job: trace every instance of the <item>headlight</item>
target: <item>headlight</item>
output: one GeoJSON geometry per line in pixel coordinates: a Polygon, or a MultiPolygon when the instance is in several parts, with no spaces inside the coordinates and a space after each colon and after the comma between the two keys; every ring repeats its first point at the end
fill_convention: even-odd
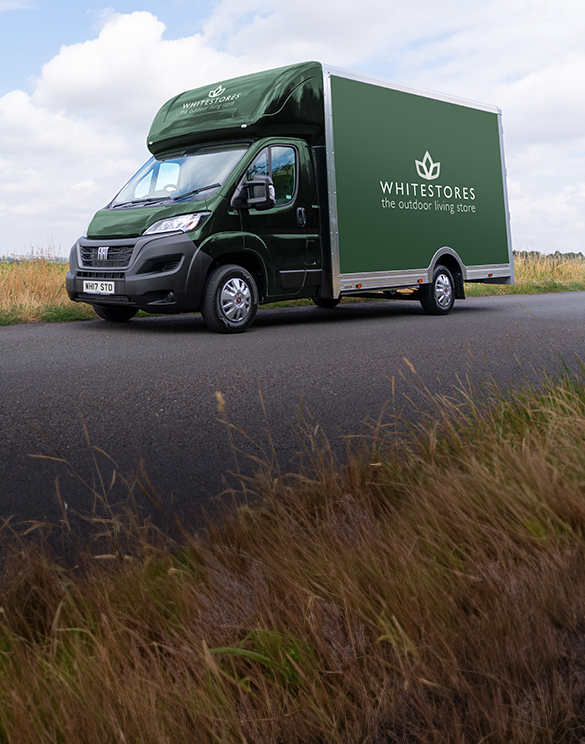
{"type": "Polygon", "coordinates": [[[165,219],[158,221],[145,230],[143,235],[168,232],[188,232],[200,227],[209,216],[210,212],[199,212],[194,214],[187,214],[165,219]]]}

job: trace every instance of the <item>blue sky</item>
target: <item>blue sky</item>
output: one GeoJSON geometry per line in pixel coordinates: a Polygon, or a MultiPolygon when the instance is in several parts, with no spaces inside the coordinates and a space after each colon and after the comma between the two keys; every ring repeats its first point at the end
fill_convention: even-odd
{"type": "Polygon", "coordinates": [[[168,2],[111,0],[112,6],[69,1],[0,0],[0,254],[24,253],[49,246],[64,256],[96,211],[112,197],[148,156],[144,141],[151,121],[161,103],[179,92],[246,73],[312,59],[419,87],[498,105],[503,109],[513,241],[516,249],[533,248],[544,252],[583,250],[585,228],[585,97],[582,92],[585,75],[585,3],[581,0],[408,0],[294,0],[214,0],[172,0],[168,2]]]}
{"type": "Polygon", "coordinates": [[[98,35],[103,19],[111,11],[123,13],[145,10],[157,15],[167,26],[166,37],[172,40],[200,32],[202,23],[212,15],[214,4],[210,2],[195,2],[187,0],[170,0],[166,2],[116,2],[115,7],[99,4],[85,4],[71,0],[49,1],[43,0],[15,1],[0,2],[0,96],[16,88],[31,92],[33,87],[29,79],[38,76],[43,64],[58,54],[61,46],[83,42],[98,35]],[[1,13],[3,7],[10,8],[1,13]]]}

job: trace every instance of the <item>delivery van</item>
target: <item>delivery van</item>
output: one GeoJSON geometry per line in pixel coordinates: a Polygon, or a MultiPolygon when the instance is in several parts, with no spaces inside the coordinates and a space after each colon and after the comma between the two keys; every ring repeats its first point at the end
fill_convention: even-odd
{"type": "Polygon", "coordinates": [[[344,296],[418,300],[428,314],[447,315],[456,299],[464,299],[464,282],[514,283],[500,111],[497,107],[410,88],[311,61],[223,81],[179,94],[163,105],[155,117],[146,141],[152,157],[92,220],[85,235],[72,247],[66,285],[71,301],[90,303],[99,317],[112,322],[128,321],[140,310],[156,314],[200,311],[209,329],[224,333],[244,332],[253,321],[259,304],[308,297],[320,308],[335,308],[344,296]]]}

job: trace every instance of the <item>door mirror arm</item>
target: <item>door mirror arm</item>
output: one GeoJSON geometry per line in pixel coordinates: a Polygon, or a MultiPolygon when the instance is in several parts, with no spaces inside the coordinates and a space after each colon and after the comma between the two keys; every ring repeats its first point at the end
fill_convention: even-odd
{"type": "Polygon", "coordinates": [[[236,189],[230,202],[231,207],[238,210],[245,210],[253,208],[259,211],[264,211],[276,207],[275,190],[271,177],[266,175],[255,175],[253,179],[249,180],[244,177],[236,189]]]}

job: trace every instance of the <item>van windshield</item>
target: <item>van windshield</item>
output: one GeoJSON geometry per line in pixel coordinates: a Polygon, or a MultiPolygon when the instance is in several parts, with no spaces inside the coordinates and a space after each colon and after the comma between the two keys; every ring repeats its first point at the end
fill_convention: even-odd
{"type": "Polygon", "coordinates": [[[152,158],[141,168],[110,203],[109,208],[129,206],[162,201],[188,199],[192,200],[205,199],[223,183],[246,152],[248,145],[241,143],[233,146],[208,146],[157,158],[152,158]]]}

